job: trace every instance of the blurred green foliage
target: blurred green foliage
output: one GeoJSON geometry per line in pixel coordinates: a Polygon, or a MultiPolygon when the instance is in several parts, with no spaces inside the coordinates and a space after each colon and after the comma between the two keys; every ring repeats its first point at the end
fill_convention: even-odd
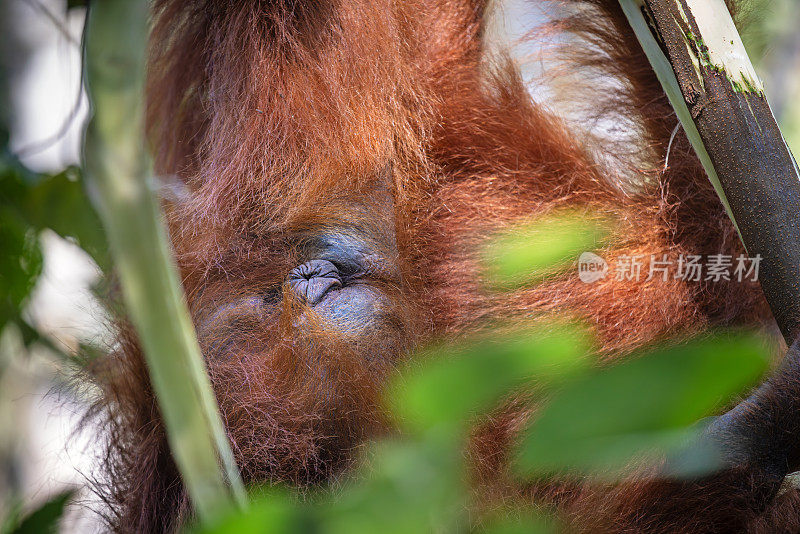
{"type": "MultiPolygon", "coordinates": [[[[0,40],[0,335],[8,325],[14,325],[21,333],[27,346],[41,338],[22,316],[29,296],[42,271],[43,259],[39,235],[43,230],[48,229],[77,244],[89,253],[101,269],[107,270],[109,266],[106,240],[99,219],[84,192],[80,179],[80,168],[70,167],[54,174],[42,174],[31,171],[9,149],[9,124],[12,118],[9,89],[9,75],[19,69],[20,55],[25,56],[11,34],[0,40]]],[[[3,18],[0,27],[8,33],[8,6],[3,4],[0,14],[3,18]]]]}
{"type": "Polygon", "coordinates": [[[795,0],[749,0],[744,2],[741,16],[743,32],[742,36],[749,54],[765,84],[766,90],[771,106],[788,144],[795,154],[800,150],[800,98],[796,98],[800,90],[800,34],[797,29],[800,25],[800,4],[795,0]]]}
{"type": "MultiPolygon", "coordinates": [[[[473,497],[465,452],[470,429],[492,414],[510,396],[530,402],[537,410],[512,456],[510,476],[525,484],[568,473],[608,483],[624,477],[635,467],[669,456],[680,456],[669,476],[696,476],[718,467],[715,451],[694,442],[703,426],[696,421],[720,410],[727,402],[760,379],[769,364],[762,341],[752,335],[734,333],[655,348],[629,356],[623,364],[604,365],[593,356],[595,345],[588,330],[573,323],[540,318],[531,327],[495,327],[453,345],[443,344],[423,350],[404,365],[386,388],[386,401],[402,430],[396,437],[371,443],[355,471],[338,487],[317,489],[301,498],[286,490],[273,489],[254,495],[250,511],[234,514],[216,524],[197,527],[194,533],[215,534],[276,532],[349,533],[414,533],[418,532],[543,533],[561,531],[558,519],[536,508],[533,503],[507,503],[504,510],[489,517],[477,517],[470,507],[473,497]]],[[[597,243],[598,229],[581,223],[582,215],[573,213],[552,225],[553,217],[535,228],[534,242],[546,245],[565,238],[564,228],[570,228],[570,243],[597,243]]],[[[571,253],[573,267],[579,252],[568,246],[562,255],[549,255],[561,265],[571,253]]],[[[512,266],[498,265],[499,269],[526,271],[514,257],[512,266]]],[[[511,234],[514,241],[524,242],[525,232],[515,228],[511,234]]],[[[546,261],[536,262],[534,270],[551,270],[546,261]]],[[[502,262],[502,253],[490,260],[502,262]]]]}
{"type": "Polygon", "coordinates": [[[484,334],[481,339],[466,341],[455,347],[443,346],[427,350],[416,357],[388,388],[388,397],[393,406],[392,411],[402,424],[411,430],[422,431],[440,426],[457,425],[451,429],[457,432],[461,426],[468,425],[472,416],[490,410],[510,391],[528,384],[550,385],[586,369],[590,363],[589,354],[590,341],[588,332],[576,324],[547,322],[527,329],[517,328],[505,333],[493,332],[484,334]]]}
{"type": "Polygon", "coordinates": [[[609,221],[587,212],[580,213],[573,210],[563,210],[547,214],[527,224],[518,226],[498,235],[483,251],[483,255],[488,278],[500,287],[511,288],[537,281],[562,271],[582,252],[600,247],[606,238],[611,225],[609,221]]]}
{"type": "MultiPolygon", "coordinates": [[[[13,48],[4,38],[0,40],[0,339],[5,340],[4,334],[14,331],[12,338],[22,341],[22,347],[11,354],[0,354],[0,378],[17,357],[23,357],[35,342],[50,348],[50,353],[63,356],[60,349],[28,322],[25,311],[32,292],[43,270],[44,260],[40,236],[43,231],[49,230],[75,243],[87,251],[102,269],[109,269],[106,240],[98,218],[84,193],[78,167],[71,167],[54,174],[36,173],[25,167],[9,148],[8,122],[11,118],[6,74],[12,70],[10,56],[13,48]]],[[[0,534],[43,534],[58,531],[58,522],[73,492],[60,494],[26,516],[21,513],[28,508],[27,503],[15,503],[13,494],[20,490],[13,475],[15,458],[5,441],[0,440],[0,475],[9,486],[0,487],[13,495],[2,495],[4,502],[0,502],[5,518],[0,518],[0,534]]],[[[8,428],[9,442],[14,442],[13,434],[21,430],[8,428]]],[[[0,13],[5,13],[6,6],[0,5],[0,13]]]]}
{"type": "MultiPolygon", "coordinates": [[[[518,470],[528,476],[555,474],[567,469],[585,474],[612,476],[623,472],[632,459],[646,455],[663,456],[677,452],[702,431],[702,425],[693,425],[701,418],[721,409],[745,388],[755,383],[766,371],[768,364],[763,345],[756,337],[741,335],[706,339],[659,349],[620,364],[585,375],[567,385],[553,397],[527,430],[516,460],[518,470]]],[[[715,468],[713,458],[706,457],[700,461],[681,464],[681,468],[690,471],[671,474],[683,476],[698,475],[715,468]]]]}
{"type": "MultiPolygon", "coordinates": [[[[768,363],[758,338],[737,333],[659,348],[630,356],[626,363],[606,367],[595,361],[590,333],[579,325],[541,320],[529,328],[491,328],[457,344],[428,348],[405,365],[387,387],[386,402],[399,423],[400,435],[366,446],[360,466],[336,487],[317,489],[301,498],[284,488],[255,488],[248,512],[234,512],[216,523],[191,527],[192,532],[207,534],[282,532],[338,533],[481,532],[502,534],[558,531],[558,521],[532,506],[509,506],[507,512],[484,518],[474,518],[464,452],[469,429],[488,415],[510,395],[521,393],[538,408],[513,457],[514,475],[526,481],[567,473],[614,481],[635,463],[684,450],[702,428],[694,422],[715,412],[759,379],[768,363]]],[[[79,169],[71,168],[53,175],[39,175],[28,170],[9,152],[7,129],[0,119],[0,330],[14,324],[29,344],[40,337],[23,319],[23,309],[43,267],[39,233],[46,228],[81,245],[104,270],[109,268],[106,240],[98,219],[81,186],[79,169]]],[[[484,250],[487,276],[501,288],[512,288],[567,271],[581,252],[601,247],[609,231],[600,219],[574,213],[549,217],[509,231],[484,250]]],[[[792,0],[759,0],[761,7],[763,29],[745,34],[753,57],[760,58],[769,47],[763,35],[787,35],[797,29],[785,15],[786,6],[797,8],[792,0]]],[[[71,494],[59,495],[24,518],[17,511],[8,516],[0,532],[52,532],[71,494]]],[[[693,475],[715,468],[714,451],[696,451],[675,476],[693,475]]],[[[797,106],[790,102],[783,125],[788,124],[797,106]]],[[[5,94],[0,71],[0,99],[5,94]]],[[[69,7],[85,3],[70,0],[69,7]]]]}
{"type": "Polygon", "coordinates": [[[14,324],[20,329],[27,345],[40,338],[23,317],[23,311],[28,298],[42,271],[43,261],[39,233],[47,228],[74,242],[87,251],[102,269],[108,269],[109,263],[104,234],[98,218],[82,189],[78,168],[71,167],[59,173],[50,175],[34,173],[24,167],[8,148],[8,137],[0,132],[0,212],[0,331],[9,324],[14,324]]]}
{"type": "Polygon", "coordinates": [[[70,501],[76,493],[70,490],[56,494],[40,506],[24,516],[20,512],[19,505],[0,525],[0,534],[56,534],[59,528],[59,524],[70,501]]]}

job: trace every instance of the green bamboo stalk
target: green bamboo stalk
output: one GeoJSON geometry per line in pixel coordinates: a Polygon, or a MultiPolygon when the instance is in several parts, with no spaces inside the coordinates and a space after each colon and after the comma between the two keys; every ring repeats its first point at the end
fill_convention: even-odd
{"type": "Polygon", "coordinates": [[[143,347],[153,387],[157,396],[171,450],[200,520],[210,520],[234,505],[244,506],[246,501],[244,488],[235,463],[180,285],[158,203],[154,194],[151,167],[145,146],[143,122],[143,88],[149,13],[147,0],[105,0],[92,3],[88,16],[85,47],[87,89],[93,106],[93,116],[86,133],[84,151],[86,186],[106,228],[127,309],[143,347]]]}
{"type": "Polygon", "coordinates": [[[800,332],[800,172],[775,120],[764,93],[762,84],[751,63],[723,0],[618,0],[656,73],[686,133],[750,255],[762,257],[760,283],[778,324],[789,345],[800,332]]]}

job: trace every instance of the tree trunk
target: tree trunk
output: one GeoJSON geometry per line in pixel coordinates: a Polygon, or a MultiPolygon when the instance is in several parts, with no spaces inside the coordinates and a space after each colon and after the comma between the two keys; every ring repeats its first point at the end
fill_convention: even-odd
{"type": "Polygon", "coordinates": [[[619,0],[624,10],[669,96],[686,131],[737,228],[750,257],[761,257],[759,279],[778,325],[789,344],[795,339],[800,323],[800,174],[796,163],[783,137],[764,94],[763,86],[751,64],[724,0],[619,0]],[[671,68],[665,68],[665,57],[671,68]]]}

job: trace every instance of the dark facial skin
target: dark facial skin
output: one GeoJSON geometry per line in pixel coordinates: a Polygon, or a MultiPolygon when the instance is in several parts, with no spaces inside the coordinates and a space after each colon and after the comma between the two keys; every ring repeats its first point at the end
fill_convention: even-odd
{"type": "Polygon", "coordinates": [[[237,262],[213,264],[214,270],[203,271],[192,300],[199,336],[226,423],[239,447],[239,462],[250,469],[244,475],[258,481],[288,481],[302,486],[320,482],[343,470],[355,456],[355,449],[366,440],[389,430],[378,399],[382,386],[395,364],[415,346],[413,318],[398,259],[392,204],[387,196],[363,196],[345,207],[342,199],[337,199],[342,217],[323,217],[326,206],[321,199],[319,211],[304,211],[296,224],[249,243],[249,263],[237,262]]]}
{"type": "Polygon", "coordinates": [[[405,321],[397,315],[398,298],[402,298],[400,287],[402,282],[398,266],[394,264],[397,253],[392,234],[377,228],[351,228],[303,239],[301,247],[302,255],[309,259],[289,272],[282,291],[290,291],[305,308],[295,323],[301,330],[308,321],[321,321],[324,327],[341,336],[366,360],[384,364],[393,364],[409,346],[398,346],[398,340],[407,337],[402,331],[405,321]]]}
{"type": "Polygon", "coordinates": [[[382,310],[386,304],[381,286],[401,284],[399,269],[393,262],[397,254],[396,244],[391,233],[381,228],[351,228],[303,239],[301,248],[303,256],[309,259],[290,271],[283,289],[293,292],[299,300],[308,306],[337,331],[350,335],[363,336],[381,321],[382,310]]]}
{"type": "Polygon", "coordinates": [[[287,247],[296,253],[286,255],[297,263],[292,267],[276,265],[260,289],[256,284],[244,296],[236,297],[244,291],[223,280],[200,295],[199,337],[206,342],[206,357],[212,359],[246,356],[248,349],[240,344],[250,339],[263,341],[257,351],[269,350],[271,335],[281,329],[293,339],[320,336],[331,339],[355,351],[366,361],[391,364],[411,346],[397,341],[408,337],[405,302],[400,271],[394,263],[397,254],[394,241],[363,227],[328,229],[312,237],[306,232],[294,236],[287,247]]]}

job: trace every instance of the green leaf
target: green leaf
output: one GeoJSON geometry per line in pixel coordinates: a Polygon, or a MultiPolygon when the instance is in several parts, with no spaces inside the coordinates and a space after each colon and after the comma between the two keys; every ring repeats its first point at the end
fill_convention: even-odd
{"type": "Polygon", "coordinates": [[[55,534],[58,530],[58,525],[66,509],[67,503],[71,500],[74,495],[74,491],[67,491],[57,495],[33,512],[24,518],[20,524],[13,530],[13,534],[46,534],[51,533],[55,534]]]}
{"type": "Polygon", "coordinates": [[[31,230],[10,211],[0,206],[0,319],[8,320],[18,314],[23,304],[33,288],[42,270],[43,262],[42,254],[36,234],[31,230]]]}
{"type": "Polygon", "coordinates": [[[283,492],[271,490],[260,496],[252,496],[250,509],[229,516],[214,524],[191,531],[197,534],[260,534],[266,532],[338,534],[404,534],[412,532],[458,532],[466,530],[453,526],[466,524],[465,507],[467,500],[463,472],[462,443],[456,439],[427,439],[415,441],[380,441],[371,443],[361,469],[336,489],[327,488],[302,500],[283,492]]]}
{"type": "Polygon", "coordinates": [[[502,286],[515,286],[537,281],[562,270],[576,261],[581,253],[594,250],[601,247],[609,232],[610,225],[608,221],[590,214],[571,211],[560,211],[536,219],[535,221],[506,232],[494,240],[483,252],[489,279],[502,286]]]}
{"type": "Polygon", "coordinates": [[[35,174],[23,166],[15,156],[9,152],[7,146],[0,146],[0,329],[10,323],[15,323],[23,335],[26,347],[37,341],[46,344],[57,352],[61,352],[29,326],[21,316],[26,300],[38,279],[43,266],[42,253],[38,236],[39,231],[49,227],[65,238],[74,241],[90,254],[101,268],[107,270],[109,266],[106,241],[96,213],[88,201],[78,180],[78,169],[73,167],[53,176],[35,174]]]}
{"type": "Polygon", "coordinates": [[[197,527],[191,531],[197,534],[262,534],[266,532],[280,532],[291,533],[308,532],[304,527],[309,521],[306,517],[306,511],[286,494],[272,491],[253,501],[245,512],[233,511],[228,515],[210,524],[197,527]]]}
{"type": "Polygon", "coordinates": [[[329,505],[323,509],[322,523],[326,534],[370,534],[377,532],[388,534],[403,534],[411,532],[458,532],[466,529],[456,527],[465,523],[466,488],[464,484],[462,443],[451,435],[441,434],[433,438],[413,442],[387,441],[372,444],[369,459],[370,472],[363,474],[339,494],[334,493],[329,505]]]}
{"type": "Polygon", "coordinates": [[[420,430],[442,425],[465,425],[471,417],[491,409],[505,395],[522,384],[551,382],[585,369],[588,363],[589,335],[576,325],[560,324],[544,324],[533,328],[490,339],[468,343],[460,347],[431,351],[422,364],[414,363],[392,383],[388,391],[393,407],[393,413],[410,428],[420,430]]]}
{"type": "Polygon", "coordinates": [[[0,206],[15,206],[21,204],[25,199],[29,185],[29,177],[27,173],[11,155],[0,146],[0,206]]]}
{"type": "Polygon", "coordinates": [[[64,238],[73,240],[91,256],[102,270],[107,271],[110,266],[107,241],[99,218],[85,193],[79,178],[79,169],[72,167],[60,173],[44,178],[29,190],[24,206],[24,210],[29,222],[38,229],[49,228],[64,238]]]}
{"type": "Polygon", "coordinates": [[[558,528],[557,524],[550,518],[543,514],[533,514],[527,511],[517,511],[513,517],[500,518],[489,522],[487,526],[481,531],[485,534],[554,534],[565,530],[562,528],[558,528]]]}
{"type": "Polygon", "coordinates": [[[515,468],[524,476],[544,476],[563,471],[574,471],[614,477],[620,475],[631,461],[642,456],[674,452],[694,438],[701,431],[694,423],[724,406],[745,388],[755,383],[768,367],[768,358],[760,341],[753,336],[736,335],[729,337],[703,340],[654,351],[645,356],[572,381],[553,397],[526,431],[515,461],[515,468]]]}
{"type": "MultiPolygon", "coordinates": [[[[23,504],[22,499],[17,496],[13,496],[4,498],[5,517],[0,520],[0,534],[11,534],[16,527],[20,524],[23,513],[23,504]]],[[[2,366],[2,362],[0,362],[0,375],[2,375],[3,368],[2,366]]]]}

